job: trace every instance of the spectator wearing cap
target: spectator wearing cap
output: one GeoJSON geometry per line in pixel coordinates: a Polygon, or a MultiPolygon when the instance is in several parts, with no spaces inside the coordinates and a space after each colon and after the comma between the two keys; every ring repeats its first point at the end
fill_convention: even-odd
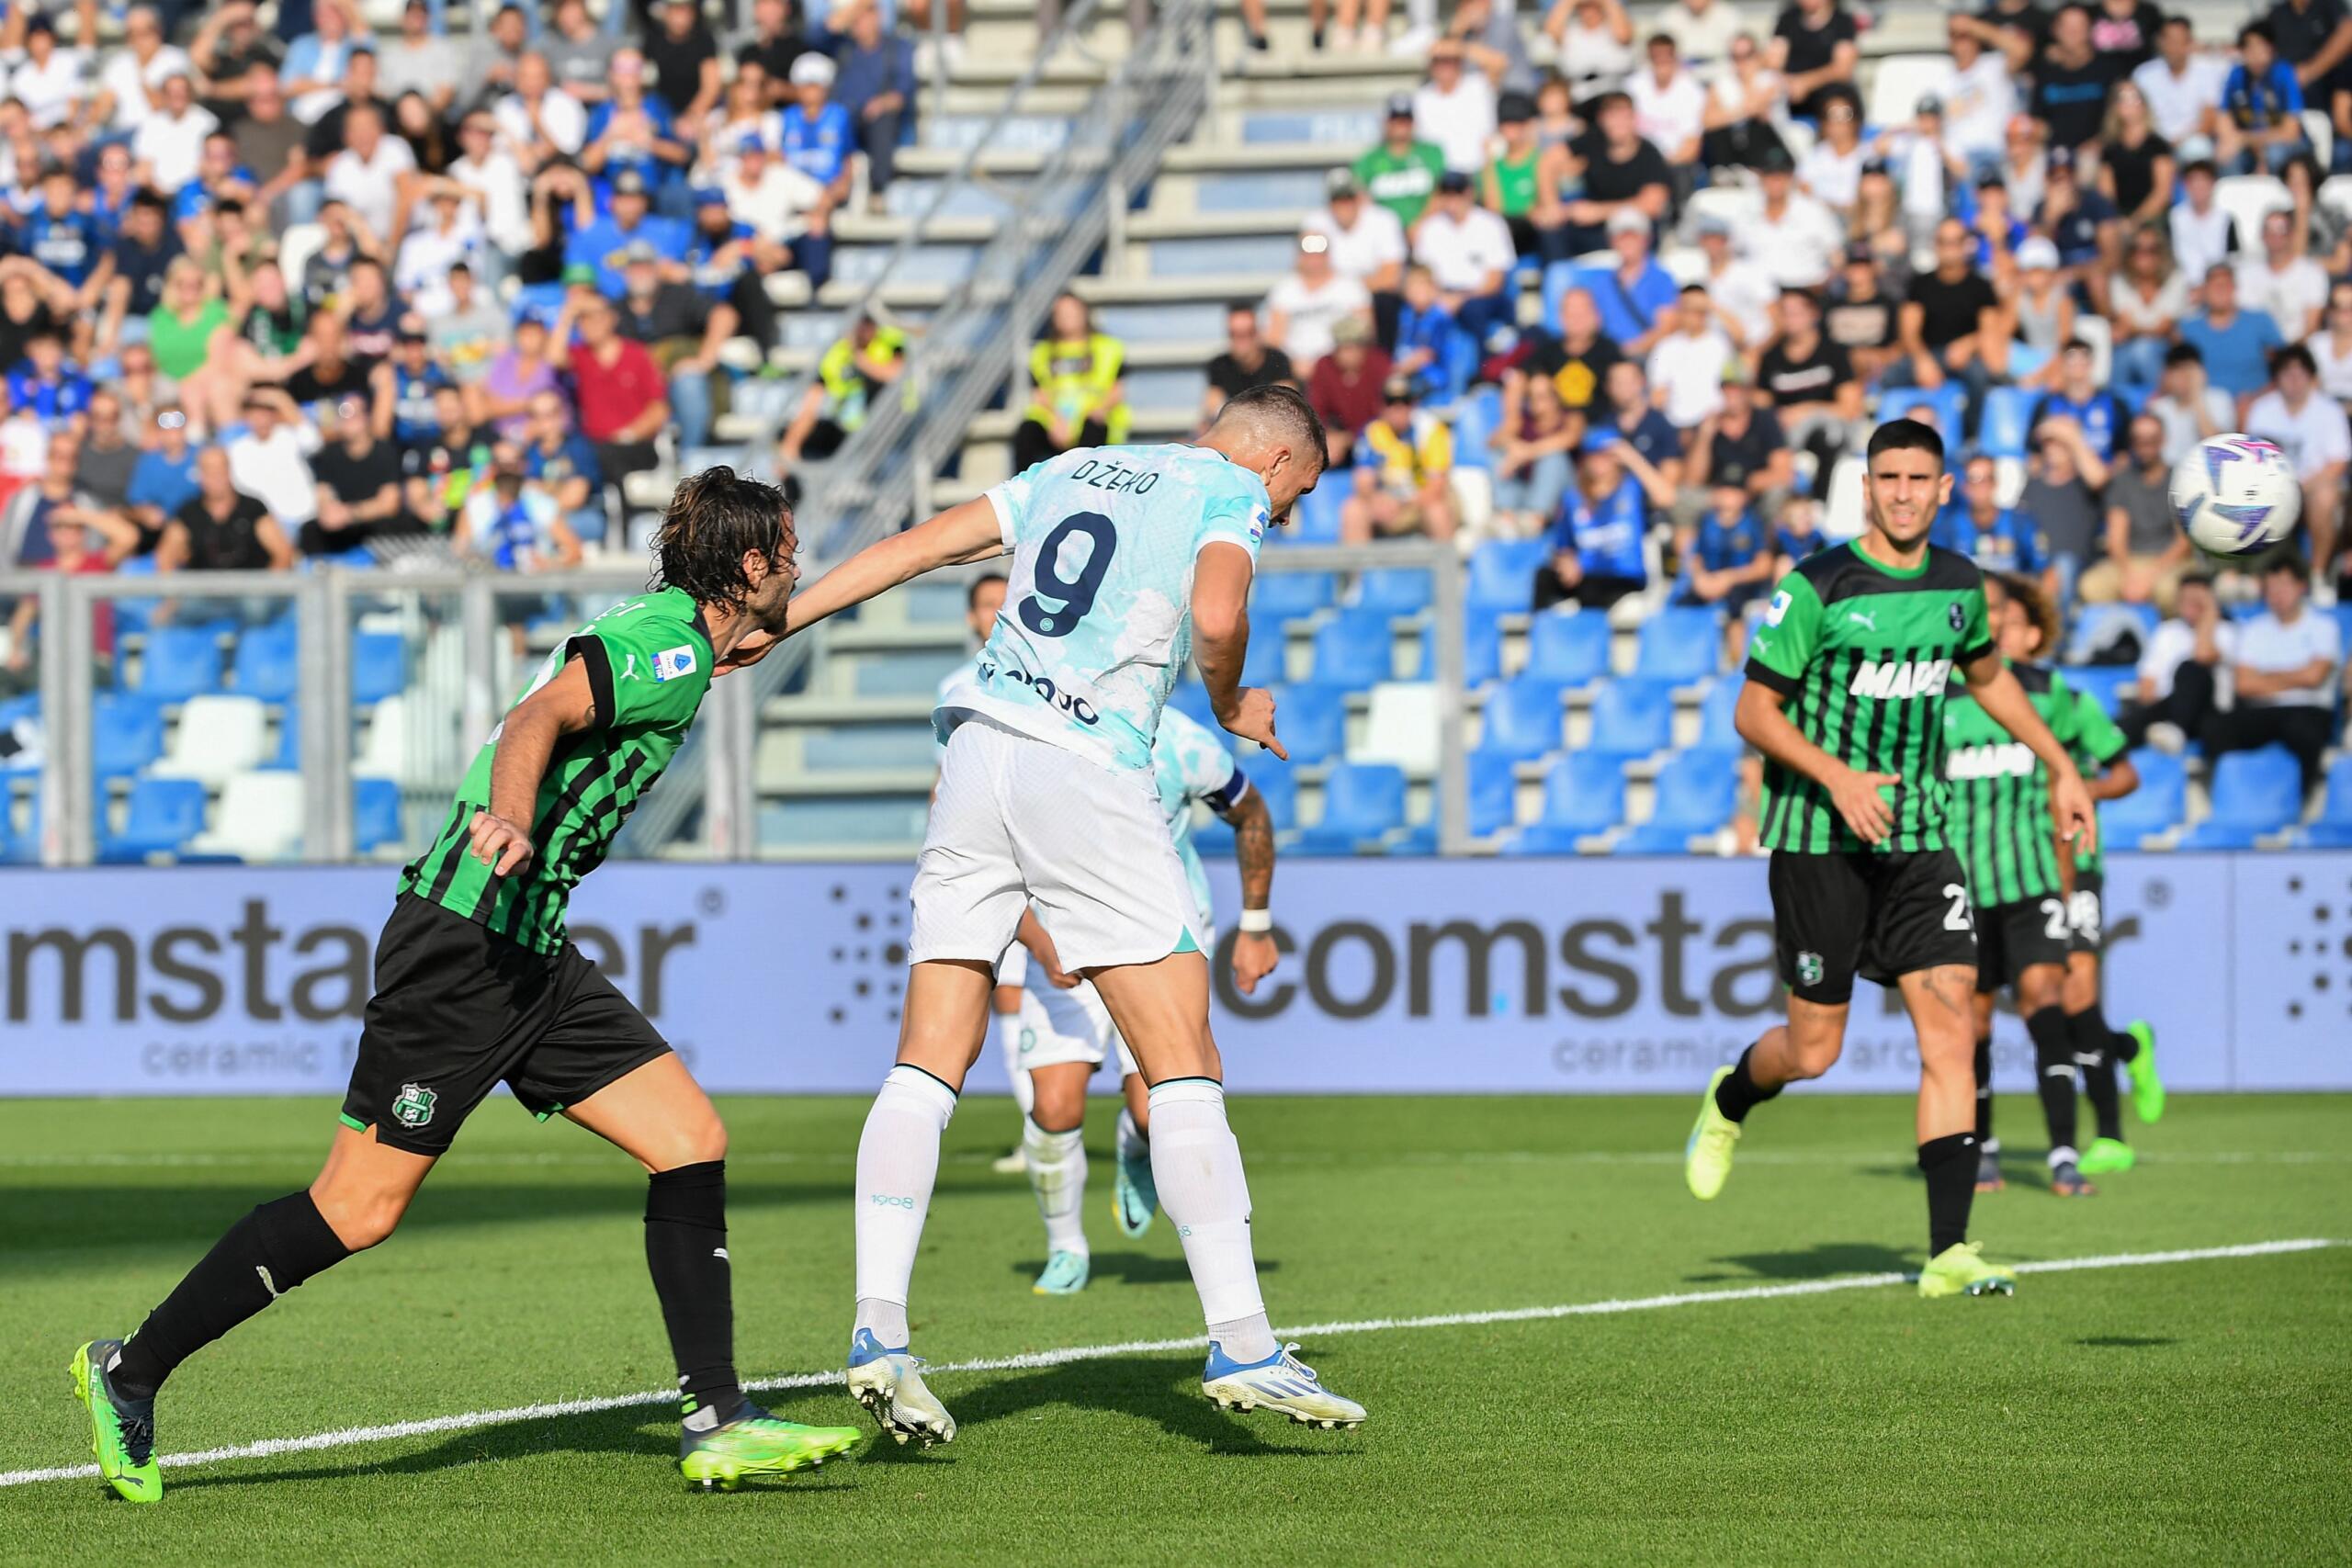
{"type": "Polygon", "coordinates": [[[596,288],[609,297],[617,298],[624,288],[624,254],[633,243],[650,246],[658,259],[683,276],[688,236],[685,224],[654,212],[645,179],[632,167],[614,175],[610,211],[573,234],[565,249],[566,266],[584,265],[594,269],[596,288]]]}
{"type": "Polygon", "coordinates": [[[641,241],[625,250],[625,289],[618,305],[621,335],[644,344],[667,374],[669,397],[682,449],[707,446],[715,412],[712,381],[720,350],[740,324],[732,305],[713,300],[689,283],[664,276],[660,255],[641,241]]]}
{"type": "MultiPolygon", "coordinates": [[[[1613,258],[1610,265],[1578,268],[1576,281],[1590,294],[1601,316],[1602,329],[1629,356],[1644,357],[1673,329],[1673,317],[1681,293],[1671,276],[1653,258],[1651,223],[1638,211],[1623,208],[1611,215],[1605,226],[1608,247],[1613,258]]],[[[1735,326],[1735,343],[1747,341],[1735,326]]]]}
{"type": "Polygon", "coordinates": [[[1487,143],[1497,129],[1497,97],[1493,85],[1484,73],[1469,68],[1460,42],[1442,39],[1430,51],[1428,78],[1412,96],[1414,135],[1438,147],[1448,171],[1474,176],[1484,164],[1487,143]]]}
{"type": "Polygon", "coordinates": [[[2013,188],[1998,176],[1982,177],[1974,190],[1973,210],[1967,217],[1974,240],[1972,255],[1973,265],[1989,273],[2002,261],[2012,258],[2018,245],[2029,237],[2030,230],[2013,208],[2013,188]]]}
{"type": "Polygon", "coordinates": [[[1796,188],[1792,164],[1784,151],[1771,150],[1764,154],[1758,169],[1763,196],[1760,212],[1742,225],[1735,239],[1741,254],[1760,266],[1779,288],[1821,288],[1836,270],[1846,243],[1846,233],[1836,215],[1819,199],[1796,188]]]}
{"type": "Polygon", "coordinates": [[[1339,275],[1331,265],[1328,238],[1312,231],[1301,234],[1295,269],[1276,282],[1266,297],[1264,338],[1272,347],[1284,351],[1293,366],[1312,367],[1331,351],[1339,321],[1353,316],[1372,324],[1370,294],[1360,281],[1339,275]]]}
{"type": "Polygon", "coordinates": [[[2259,21],[2244,26],[2238,36],[2240,59],[2224,80],[2215,130],[2219,162],[2236,174],[2276,173],[2308,146],[2300,117],[2305,107],[2305,93],[2294,69],[2278,56],[2270,27],[2259,21]]]}
{"type": "Polygon", "coordinates": [[[1404,267],[1408,253],[1405,228],[1387,208],[1365,198],[1361,183],[1351,170],[1332,170],[1327,181],[1327,207],[1308,218],[1304,227],[1327,238],[1332,271],[1360,282],[1372,296],[1374,319],[1384,341],[1393,341],[1404,267]]]}
{"type": "Polygon", "coordinates": [[[1453,379],[1450,370],[1459,344],[1474,341],[1463,331],[1442,298],[1429,268],[1416,265],[1406,275],[1403,300],[1396,321],[1394,369],[1412,379],[1418,400],[1441,404],[1453,394],[1453,379]]]}
{"type": "Polygon", "coordinates": [[[2308,347],[2293,343],[2276,351],[2272,357],[2274,388],[2255,400],[2245,414],[2245,433],[2274,443],[2285,453],[2302,488],[2301,518],[2323,584],[2334,583],[2347,461],[2352,463],[2352,429],[2342,404],[2319,392],[2317,365],[2308,347]]]}
{"type": "Polygon", "coordinates": [[[609,97],[610,63],[618,45],[616,39],[605,34],[588,10],[586,0],[557,0],[551,10],[549,26],[538,38],[537,46],[546,58],[557,86],[584,106],[592,106],[609,97]]]}
{"type": "Polygon", "coordinates": [[[822,288],[829,277],[833,241],[829,223],[836,201],[831,190],[756,141],[747,141],[740,147],[733,170],[719,180],[718,189],[731,221],[750,230],[760,246],[766,248],[763,261],[779,262],[786,258],[808,276],[812,289],[822,288]]]}
{"type": "Polygon", "coordinates": [[[2133,417],[2128,431],[2124,459],[2116,463],[2104,496],[2104,558],[2083,571],[2077,587],[2086,604],[2114,603],[2153,604],[2167,617],[2174,612],[2181,581],[2196,568],[2195,553],[2168,501],[2170,466],[2165,456],[2165,426],[2155,414],[2144,412],[2133,417]]]}
{"type": "Polygon", "coordinates": [[[2177,148],[2190,137],[2212,135],[2231,63],[2218,55],[2197,51],[2192,22],[2184,15],[2175,14],[2163,18],[2156,36],[2156,57],[2136,66],[2130,78],[2145,97],[2155,131],[2177,148]]]}
{"type": "Polygon", "coordinates": [[[1605,609],[1645,586],[1648,576],[1645,547],[1651,508],[1670,505],[1674,492],[1655,468],[1611,430],[1591,433],[1583,445],[1576,479],[1561,503],[1550,527],[1551,558],[1535,573],[1532,609],[1540,612],[1571,600],[1584,608],[1605,609]]]}
{"type": "Polygon", "coordinates": [[[1377,344],[1371,328],[1360,318],[1349,317],[1335,324],[1333,350],[1316,364],[1304,390],[1324,424],[1327,434],[1326,466],[1334,470],[1351,462],[1357,439],[1384,408],[1383,389],[1395,372],[1390,355],[1377,344]]]}
{"type": "Polygon", "coordinates": [[[2326,308],[2329,288],[2327,273],[2318,261],[2297,251],[2297,222],[2292,213],[2276,209],[2264,216],[2261,228],[2262,254],[2239,257],[2234,268],[2239,299],[2245,309],[2268,315],[2287,340],[2298,342],[2318,329],[2326,308]]]}
{"type": "Polygon", "coordinates": [[[1362,430],[1363,459],[1354,466],[1352,492],[1342,504],[1340,525],[1342,544],[1361,545],[1383,537],[1419,533],[1441,544],[1453,538],[1459,516],[1450,491],[1454,460],[1451,428],[1431,412],[1419,407],[1409,378],[1393,375],[1381,386],[1381,412],[1362,430]]]}
{"type": "Polygon", "coordinates": [[[1541,247],[1535,214],[1543,206],[1540,172],[1543,150],[1535,134],[1533,100],[1521,93],[1506,93],[1498,104],[1498,141],[1479,176],[1478,191],[1480,205],[1504,218],[1518,254],[1535,255],[1541,247]]]}
{"type": "Polygon", "coordinates": [[[830,209],[847,198],[851,178],[850,160],[858,144],[848,109],[830,97],[836,73],[832,61],[820,54],[808,54],[794,62],[790,80],[794,100],[783,110],[781,151],[786,163],[825,188],[830,209]]]}
{"type": "Polygon", "coordinates": [[[1734,39],[1725,59],[1728,68],[1718,73],[1711,85],[1704,118],[1702,161],[1711,166],[1753,167],[1766,152],[1787,151],[1777,127],[1787,116],[1785,81],[1781,73],[1767,65],[1765,49],[1744,31],[1734,39]]]}
{"type": "Polygon", "coordinates": [[[691,139],[681,131],[667,103],[644,86],[644,58],[635,51],[623,49],[614,55],[611,96],[588,113],[579,162],[590,174],[605,175],[616,196],[623,177],[633,173],[668,217],[684,219],[688,197],[681,177],[693,156],[691,139]]]}
{"type": "Polygon", "coordinates": [[[1588,107],[1605,93],[1622,90],[1635,63],[1634,27],[1620,0],[1555,0],[1545,17],[1543,29],[1554,39],[1555,58],[1577,105],[1588,107]]]}
{"type": "Polygon", "coordinates": [[[296,118],[311,125],[342,100],[342,85],[348,74],[351,59],[361,49],[367,31],[343,0],[315,0],[311,9],[314,31],[297,37],[289,43],[279,73],[282,86],[291,101],[296,118]]]}
{"type": "Polygon", "coordinates": [[[1993,286],[1976,271],[1971,232],[1958,219],[1948,219],[1935,231],[1935,268],[1916,277],[1898,314],[1898,355],[1885,367],[1886,385],[1936,389],[1955,377],[1965,385],[1971,408],[1980,404],[1995,376],[1990,362],[2006,340],[2006,327],[1993,286]]]}
{"type": "Polygon", "coordinates": [[[869,196],[876,212],[884,210],[883,195],[893,178],[895,153],[904,132],[912,124],[917,85],[911,40],[886,28],[879,7],[870,0],[856,8],[851,19],[847,45],[842,50],[835,95],[855,126],[858,150],[867,158],[869,196]]]}
{"type": "Polygon", "coordinates": [[[644,53],[656,76],[655,93],[683,138],[692,140],[704,118],[717,106],[723,86],[717,43],[705,22],[698,0],[667,0],[657,8],[657,25],[645,36],[644,53]]]}
{"type": "Polygon", "coordinates": [[[1516,418],[1499,424],[1490,441],[1495,454],[1492,469],[1493,523],[1503,537],[1532,537],[1555,515],[1569,482],[1576,431],[1552,381],[1540,378],[1530,380],[1516,418]]]}
{"type": "Polygon", "coordinates": [[[1770,534],[1751,505],[1749,491],[1736,482],[1718,482],[1708,491],[1706,510],[1695,524],[1678,529],[1674,544],[1680,568],[1672,598],[1677,604],[1719,607],[1734,617],[1769,591],[1777,560],[1770,534]]]}
{"type": "Polygon", "coordinates": [[[1654,222],[1664,219],[1670,200],[1672,175],[1661,152],[1639,135],[1630,97],[1617,92],[1604,95],[1593,107],[1594,129],[1577,144],[1552,152],[1544,187],[1555,199],[1548,211],[1554,230],[1545,252],[1546,260],[1568,259],[1606,245],[1605,228],[1611,214],[1629,209],[1654,222]]]}
{"type": "Polygon", "coordinates": [[[2179,324],[2179,340],[2198,349],[2211,384],[2235,399],[2241,415],[2269,379],[2269,355],[2286,341],[2278,325],[2267,312],[2240,308],[2236,272],[2223,262],[2213,265],[2205,277],[2203,309],[2179,324]]]}
{"type": "Polygon", "coordinates": [[[1839,0],[1794,0],[1779,14],[1766,59],[1770,67],[1784,77],[1792,112],[1801,118],[1818,119],[1826,110],[1825,90],[1854,83],[1859,58],[1857,25],[1839,0]]]}
{"type": "MultiPolygon", "coordinates": [[[[547,56],[527,51],[515,60],[511,88],[495,96],[489,106],[499,148],[508,153],[525,173],[536,172],[556,160],[580,157],[590,141],[590,110],[557,85],[547,56]]],[[[607,169],[616,162],[629,162],[643,177],[654,141],[650,116],[640,108],[639,113],[624,120],[620,139],[605,141],[594,167],[607,169]]],[[[612,80],[618,82],[626,70],[641,82],[642,60],[631,51],[621,51],[612,60],[612,80]]]]}
{"type": "Polygon", "coordinates": [[[579,537],[602,537],[607,527],[600,499],[604,482],[594,446],[573,428],[569,406],[560,393],[548,389],[531,397],[519,443],[521,461],[528,487],[548,497],[579,537]]]}
{"type": "Polygon", "coordinates": [[[2018,384],[2034,389],[2056,384],[2061,349],[2075,336],[2075,309],[2073,296],[2060,282],[2058,251],[2051,242],[2038,234],[2027,238],[2016,251],[2014,269],[1996,264],[1992,280],[2005,317],[2005,347],[1996,366],[2018,384]]]}
{"type": "Polygon", "coordinates": [[[1401,94],[1391,96],[1385,107],[1383,141],[1358,157],[1351,168],[1357,182],[1374,203],[1391,212],[1406,229],[1417,223],[1435,192],[1437,180],[1446,170],[1444,152],[1434,143],[1417,135],[1413,96],[1401,94]]]}
{"type": "Polygon", "coordinates": [[[2279,743],[2296,755],[2306,793],[2317,783],[2321,763],[2336,729],[2335,710],[2344,655],[2339,622],[2312,608],[2312,571],[2299,554],[2282,550],[2265,564],[2262,576],[2263,612],[2235,627],[2235,655],[2227,669],[2230,705],[2207,719],[2201,737],[2208,757],[2216,761],[2230,752],[2279,743]]]}
{"type": "Polygon", "coordinates": [[[1958,162],[1969,179],[1999,164],[2007,127],[2018,111],[2018,83],[2009,61],[1999,46],[1989,47],[1984,35],[1989,28],[1978,18],[1954,14],[1947,19],[1946,33],[1951,66],[1932,90],[1941,113],[1944,152],[1958,162]]]}
{"type": "Polygon", "coordinates": [[[1637,132],[1660,152],[1668,166],[1676,172],[1680,195],[1687,195],[1699,163],[1705,129],[1707,93],[1695,73],[1685,64],[1674,36],[1666,31],[1652,33],[1645,44],[1646,67],[1627,75],[1624,89],[1633,107],[1637,132]]]}
{"type": "Polygon", "coordinates": [[[378,438],[368,405],[354,397],[336,403],[322,426],[323,442],[309,461],[315,486],[314,517],[300,526],[294,543],[304,557],[338,554],[363,547],[380,534],[403,532],[406,520],[401,503],[401,462],[392,446],[378,438]]]}
{"type": "Polygon", "coordinates": [[[1131,420],[1122,377],[1125,351],[1122,342],[1097,330],[1089,305],[1075,294],[1064,292],[1052,304],[1046,333],[1033,347],[1028,365],[1033,395],[1012,442],[1016,472],[1074,447],[1124,444],[1131,420]]]}
{"type": "Polygon", "coordinates": [[[653,440],[671,422],[665,378],[646,347],[619,335],[617,313],[611,300],[593,291],[576,290],[570,294],[559,327],[578,326],[576,343],[563,330],[553,333],[552,360],[559,370],[569,369],[576,389],[580,429],[595,447],[599,468],[608,484],[619,484],[628,474],[652,469],[659,461],[653,440]]]}
{"type": "Polygon", "coordinates": [[[897,382],[905,371],[905,333],[860,314],[848,333],[835,341],[820,359],[817,376],[778,443],[777,466],[787,476],[805,457],[820,461],[831,457],[864,424],[881,392],[897,382]]]}
{"type": "Polygon", "coordinates": [[[1509,229],[1498,214],[1473,203],[1470,176],[1451,169],[1441,180],[1437,198],[1414,232],[1414,262],[1428,267],[1447,307],[1462,328],[1482,342],[1492,325],[1510,324],[1516,301],[1505,289],[1518,256],[1509,229]]]}
{"type": "Polygon", "coordinates": [[[1227,346],[1209,361],[1199,418],[1204,429],[1231,397],[1255,388],[1286,383],[1303,389],[1303,378],[1297,374],[1287,353],[1266,343],[1259,322],[1256,305],[1238,300],[1226,306],[1227,346]]]}

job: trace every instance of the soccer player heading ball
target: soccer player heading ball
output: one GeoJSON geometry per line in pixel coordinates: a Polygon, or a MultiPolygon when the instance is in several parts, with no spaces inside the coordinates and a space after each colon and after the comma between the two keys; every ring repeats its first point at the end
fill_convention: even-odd
{"type": "Polygon", "coordinates": [[[1747,1113],[1790,1083],[1823,1076],[1841,1052],[1855,975],[1898,987],[1916,1031],[1922,1072],[1916,1134],[1928,1199],[1929,1259],[1918,1280],[1923,1297],[2013,1290],[2014,1270],[1985,1262],[1965,1238],[1977,1170],[1972,1007],[1977,956],[1969,888],[1947,832],[1947,791],[1939,773],[1943,700],[1955,668],[1992,721],[2030,749],[2047,769],[2057,835],[2087,846],[2097,833],[2093,805],[2075,766],[1993,645],[1980,570],[1963,556],[1928,545],[1928,534],[1952,488],[1940,439],[1926,423],[1900,419],[1880,426],[1867,446],[1867,531],[1849,546],[1819,551],[1784,578],[1754,639],[1735,722],[1766,759],[1762,841],[1770,851],[1779,973],[1790,994],[1788,1017],[1712,1077],[1686,1149],[1686,1178],[1694,1196],[1711,1200],[1722,1190],[1747,1113]]]}
{"type": "Polygon", "coordinates": [[[684,742],[714,675],[743,639],[780,631],[796,575],[793,518],[781,492],[719,466],[682,483],[657,536],[660,589],[611,607],[557,648],[475,759],[439,836],[401,874],[398,898],[376,950],[376,980],[343,1113],[322,1171],[308,1189],[258,1206],[232,1226],[130,1338],[82,1345],[70,1370],[91,1416],[101,1472],[123,1498],[152,1504],[163,1491],[154,1458],[156,1391],[182,1361],[308,1280],[388,1238],[461,1123],[501,1080],[541,1120],[559,1114],[613,1143],[650,1172],[644,1247],[675,1357],[684,1408],[680,1466],[689,1480],[730,1489],[745,1475],[795,1471],[854,1446],[857,1431],[778,1422],[744,1398],[733,1368],[731,1287],[725,1220],[725,1130],[708,1100],[657,1031],[567,939],[564,916],[571,889],[603,860],[621,825],[684,742]]]}

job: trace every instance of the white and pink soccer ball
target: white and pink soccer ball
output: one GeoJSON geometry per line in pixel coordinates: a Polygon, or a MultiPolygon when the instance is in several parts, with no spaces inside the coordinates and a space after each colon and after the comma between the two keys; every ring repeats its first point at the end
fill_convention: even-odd
{"type": "Polygon", "coordinates": [[[2296,473],[2283,450],[2272,442],[2243,434],[2226,434],[2202,441],[2175,466],[2169,480],[2169,502],[2180,525],[2198,547],[2212,556],[2225,558],[2250,556],[2270,547],[2291,532],[2301,513],[2301,493],[2296,473]]]}

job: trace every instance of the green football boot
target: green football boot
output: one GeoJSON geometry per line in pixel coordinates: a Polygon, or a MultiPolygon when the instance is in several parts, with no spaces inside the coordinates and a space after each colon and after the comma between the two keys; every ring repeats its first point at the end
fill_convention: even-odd
{"type": "Polygon", "coordinates": [[[2136,1155],[2129,1145],[2119,1140],[2102,1137],[2095,1139],[2084,1151],[2078,1165],[2081,1173],[2089,1176],[2129,1171],[2136,1164],[2136,1155]]]}
{"type": "Polygon", "coordinates": [[[2013,1269],[1986,1262],[1979,1255],[1980,1243],[1967,1242],[1949,1247],[1920,1271],[1917,1292],[1922,1298],[1937,1298],[1959,1295],[2014,1294],[2017,1276],[2013,1269]]]}
{"type": "Polygon", "coordinates": [[[2154,1123],[2161,1119],[2165,1104],[2165,1089],[2158,1074],[2154,1055],[2153,1028],[2143,1021],[2133,1021],[2125,1031],[2137,1043],[2139,1049],[2133,1059],[2124,1064],[2130,1084],[2135,1115],[2143,1123],[2154,1123]]]}
{"type": "Polygon", "coordinates": [[[783,1473],[820,1466],[825,1460],[854,1450],[863,1435],[857,1428],[812,1427],[782,1420],[746,1401],[734,1419],[706,1431],[684,1430],[681,1435],[679,1465],[686,1480],[707,1490],[734,1491],[749,1476],[783,1473]]]}
{"type": "Polygon", "coordinates": [[[133,1402],[114,1391],[107,1371],[122,1347],[122,1341],[108,1339],[85,1343],[77,1349],[69,1369],[76,1398],[87,1408],[92,1423],[92,1447],[103,1477],[118,1496],[135,1504],[159,1503],[164,1488],[153,1456],[154,1430],[153,1399],[133,1402]]]}
{"type": "Polygon", "coordinates": [[[1686,1181],[1693,1196],[1704,1201],[1718,1195],[1728,1175],[1736,1145],[1742,1133],[1741,1125],[1721,1113],[1714,1098],[1717,1086],[1735,1070],[1731,1066],[1716,1068],[1703,1091],[1701,1108],[1686,1144],[1686,1181]]]}

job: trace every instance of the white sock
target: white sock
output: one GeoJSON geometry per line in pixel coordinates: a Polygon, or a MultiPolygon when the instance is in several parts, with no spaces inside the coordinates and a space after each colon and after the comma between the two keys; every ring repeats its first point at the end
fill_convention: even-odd
{"type": "Polygon", "coordinates": [[[1019,1015],[1015,1013],[991,1014],[998,1051],[1004,1064],[1017,1107],[1025,1120],[1034,1109],[1034,1089],[1029,1073],[1021,1066],[1019,1048],[1019,1015]]]}
{"type": "Polygon", "coordinates": [[[1023,1120],[1023,1142],[1028,1177],[1045,1224],[1049,1249],[1089,1255],[1082,1217],[1088,1167],[1081,1129],[1053,1133],[1040,1128],[1034,1120],[1023,1120]]]}
{"type": "Polygon", "coordinates": [[[1123,1106],[1117,1121],[1116,1147],[1121,1158],[1131,1158],[1148,1155],[1148,1134],[1135,1123],[1131,1110],[1123,1106]]]}
{"type": "Polygon", "coordinates": [[[2079,1157],[2076,1150],[2069,1145],[2057,1145],[2047,1151],[2046,1160],[2049,1167],[2053,1170],[2063,1164],[2076,1163],[2079,1157]]]}
{"type": "Polygon", "coordinates": [[[906,1305],[911,1273],[938,1168],[941,1138],[954,1111],[957,1097],[944,1082],[918,1068],[901,1065],[888,1073],[865,1123],[857,1155],[855,1204],[857,1327],[872,1328],[880,1343],[894,1349],[907,1344],[906,1305]]]}
{"type": "Polygon", "coordinates": [[[1152,1170],[1160,1202],[1177,1229],[1207,1323],[1217,1325],[1225,1353],[1241,1361],[1260,1360],[1276,1350],[1257,1280],[1250,1225],[1250,1203],[1238,1147],[1227,1121],[1222,1086],[1205,1078],[1182,1078],[1153,1087],[1148,1096],[1152,1170]]]}

